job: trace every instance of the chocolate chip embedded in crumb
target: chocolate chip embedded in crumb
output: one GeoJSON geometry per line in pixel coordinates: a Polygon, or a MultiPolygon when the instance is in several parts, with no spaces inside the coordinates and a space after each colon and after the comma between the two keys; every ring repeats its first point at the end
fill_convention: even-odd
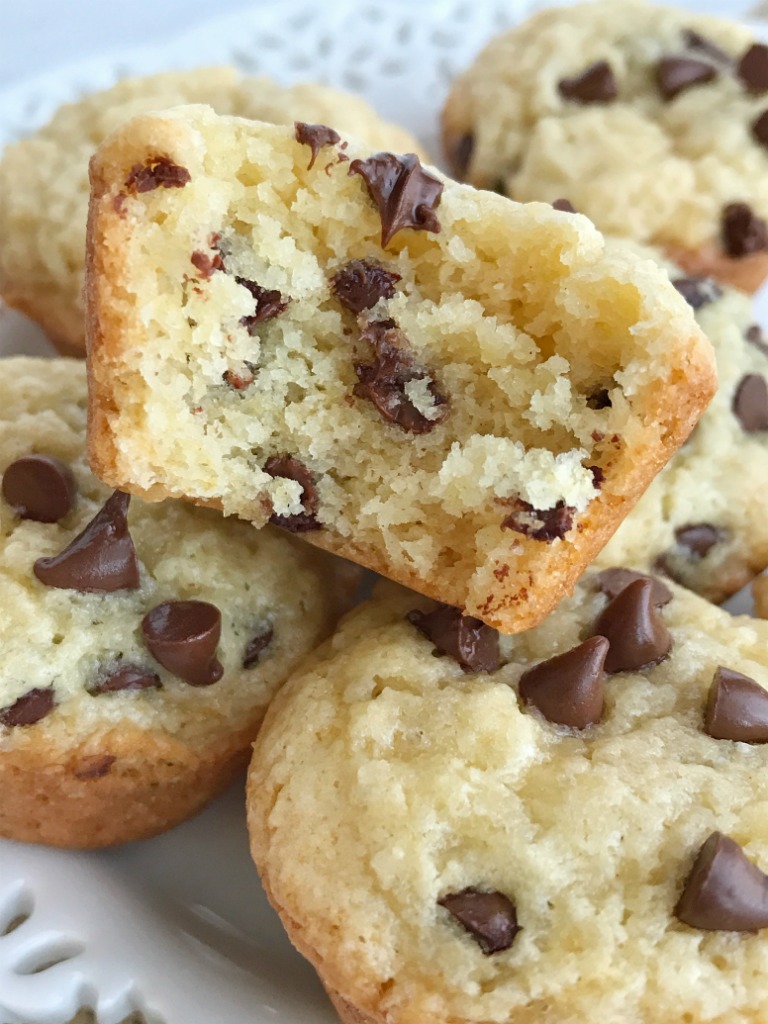
{"type": "Polygon", "coordinates": [[[672,284],[694,310],[697,310],[721,297],[722,291],[718,284],[712,278],[704,276],[691,276],[673,279],[672,284]]]}
{"type": "Polygon", "coordinates": [[[55,523],[65,517],[74,505],[77,493],[76,481],[69,466],[57,458],[41,454],[31,454],[17,459],[7,467],[2,479],[2,496],[21,518],[46,523],[55,523]]]}
{"type": "Polygon", "coordinates": [[[709,692],[705,715],[704,731],[713,738],[751,743],[768,743],[768,692],[752,678],[730,669],[719,667],[715,672],[709,692]]]}
{"type": "Polygon", "coordinates": [[[35,724],[48,715],[55,707],[54,693],[52,688],[35,688],[20,697],[10,706],[0,709],[0,725],[8,727],[21,727],[35,724]]]}
{"type": "Polygon", "coordinates": [[[254,328],[258,325],[274,318],[283,312],[288,306],[290,299],[285,299],[279,291],[262,288],[257,282],[236,276],[235,281],[247,289],[256,301],[255,313],[241,317],[240,324],[244,326],[252,333],[254,328]]]}
{"type": "Polygon", "coordinates": [[[581,73],[570,78],[561,79],[558,83],[558,91],[563,98],[582,105],[610,103],[617,98],[618,90],[614,73],[607,61],[602,60],[588,67],[581,73]]]}
{"type": "Polygon", "coordinates": [[[382,226],[381,241],[382,247],[386,247],[395,235],[404,227],[438,233],[441,229],[436,213],[444,187],[441,181],[423,169],[417,156],[411,153],[401,156],[385,152],[376,154],[365,160],[358,159],[351,162],[348,175],[358,174],[363,178],[370,196],[379,211],[382,226]]]}
{"type": "Polygon", "coordinates": [[[473,133],[469,132],[461,136],[448,155],[451,169],[457,180],[462,181],[464,178],[469,167],[474,149],[475,141],[473,133]]]}
{"type": "Polygon", "coordinates": [[[656,607],[662,607],[671,601],[673,597],[672,592],[661,580],[633,570],[621,567],[613,567],[604,570],[598,574],[596,578],[599,589],[611,599],[615,598],[631,584],[639,580],[649,580],[652,585],[651,599],[656,607]]]}
{"type": "Polygon", "coordinates": [[[295,122],[295,137],[300,144],[309,146],[312,154],[307,169],[312,169],[321,148],[339,143],[341,139],[340,135],[333,129],[321,124],[311,124],[300,122],[295,122]]]}
{"type": "Polygon", "coordinates": [[[748,204],[742,202],[730,203],[723,209],[721,225],[723,247],[728,255],[735,258],[740,258],[768,249],[768,226],[765,220],[757,216],[748,204]]]}
{"type": "Polygon", "coordinates": [[[525,704],[533,704],[548,721],[578,729],[583,729],[598,722],[602,716],[604,701],[604,666],[609,647],[609,641],[601,636],[594,636],[576,647],[539,664],[522,675],[519,682],[519,693],[525,704]]]}
{"type": "Polygon", "coordinates": [[[109,693],[128,691],[138,691],[152,688],[157,689],[162,688],[160,676],[148,669],[126,663],[106,674],[102,674],[98,679],[87,687],[88,692],[94,696],[109,693]]]}
{"type": "Polygon", "coordinates": [[[354,368],[359,381],[352,390],[355,396],[370,401],[386,420],[413,434],[428,433],[444,420],[447,413],[446,400],[440,392],[432,376],[427,369],[415,363],[406,338],[393,319],[369,322],[362,330],[360,337],[371,345],[376,356],[373,363],[355,363],[354,368]],[[428,414],[416,407],[407,392],[407,384],[422,380],[426,382],[426,389],[434,404],[428,414]]]}
{"type": "Polygon", "coordinates": [[[561,212],[565,212],[573,214],[577,213],[577,210],[569,200],[564,198],[560,198],[552,202],[553,209],[561,212]]]}
{"type": "Polygon", "coordinates": [[[435,654],[439,656],[446,655],[454,659],[465,672],[493,673],[501,666],[498,632],[474,617],[464,616],[460,610],[448,605],[441,605],[429,613],[414,610],[408,613],[407,620],[435,646],[435,654]]]}
{"type": "Polygon", "coordinates": [[[106,754],[99,754],[95,755],[87,755],[81,758],[72,771],[73,776],[79,780],[85,780],[101,778],[109,774],[117,759],[114,755],[106,754]]]}
{"type": "Polygon", "coordinates": [[[723,537],[722,531],[708,523],[688,524],[675,530],[675,538],[678,544],[687,549],[694,558],[700,559],[706,556],[709,552],[723,537]]]}
{"type": "Polygon", "coordinates": [[[737,75],[748,92],[754,95],[758,95],[768,91],[768,46],[760,43],[755,43],[747,49],[738,62],[736,70],[737,75]]]}
{"type": "Polygon", "coordinates": [[[729,54],[711,40],[692,29],[685,29],[683,32],[683,39],[687,48],[698,51],[705,54],[713,60],[718,63],[728,66],[732,65],[733,61],[729,54]]]}
{"type": "Polygon", "coordinates": [[[270,518],[270,522],[277,526],[287,529],[292,532],[304,532],[322,529],[322,525],[316,519],[319,502],[319,497],[311,471],[302,462],[291,456],[273,456],[268,459],[263,470],[275,479],[280,477],[297,481],[303,489],[300,498],[304,511],[293,515],[281,515],[273,514],[270,518]]]}
{"type": "Polygon", "coordinates": [[[656,79],[657,85],[664,99],[670,100],[692,87],[710,82],[717,77],[718,71],[711,63],[687,57],[673,57],[661,58],[656,67],[656,79]]]}
{"type": "Polygon", "coordinates": [[[202,278],[206,279],[210,279],[215,271],[220,271],[224,270],[224,263],[221,253],[217,252],[212,256],[203,251],[194,251],[190,258],[191,262],[202,278]]]}
{"type": "Polygon", "coordinates": [[[672,639],[654,604],[653,597],[653,582],[649,579],[640,579],[630,584],[619,593],[604,610],[595,624],[594,635],[604,637],[611,643],[605,662],[605,672],[634,671],[656,665],[667,657],[672,645],[672,639]]]}
{"type": "Polygon", "coordinates": [[[480,891],[474,888],[468,888],[460,892],[448,894],[437,900],[438,904],[446,909],[476,941],[486,956],[508,949],[522,928],[518,925],[515,905],[507,896],[498,891],[480,891]]]}
{"type": "Polygon", "coordinates": [[[238,370],[228,369],[223,373],[222,378],[227,385],[234,390],[239,391],[245,390],[255,379],[257,371],[257,367],[253,364],[245,361],[238,370]]]}
{"type": "Polygon", "coordinates": [[[335,296],[344,307],[356,314],[373,307],[380,299],[391,299],[395,293],[395,286],[401,279],[401,275],[386,269],[370,261],[353,260],[338,269],[331,278],[331,288],[335,296]]]}
{"type": "Polygon", "coordinates": [[[745,340],[760,350],[764,355],[768,356],[768,343],[765,338],[762,328],[758,324],[753,324],[745,331],[745,340]]]}
{"type": "Polygon", "coordinates": [[[150,159],[143,164],[138,163],[133,166],[125,182],[125,188],[130,192],[141,193],[151,191],[160,187],[167,188],[177,188],[185,186],[191,179],[189,171],[185,168],[176,164],[168,156],[159,156],[150,159]]]}
{"type": "Polygon", "coordinates": [[[193,686],[207,686],[217,682],[223,674],[223,667],[216,657],[221,631],[221,615],[219,609],[209,603],[197,600],[167,601],[157,606],[145,615],[141,623],[142,634],[147,647],[156,660],[170,672],[193,686]]]}
{"type": "Polygon", "coordinates": [[[732,405],[733,412],[745,433],[753,433],[768,430],[768,386],[764,377],[758,374],[748,374],[742,378],[735,392],[732,405]]]}
{"type": "Polygon", "coordinates": [[[270,645],[274,636],[274,630],[272,624],[264,624],[247,643],[242,662],[242,667],[247,670],[257,664],[261,659],[262,655],[270,645]]]}
{"type": "Polygon", "coordinates": [[[98,513],[77,537],[59,555],[38,559],[34,565],[34,574],[45,585],[56,588],[76,590],[82,592],[112,592],[123,589],[137,589],[140,584],[138,562],[133,542],[128,529],[127,515],[131,496],[116,490],[98,513]]]}
{"type": "Polygon", "coordinates": [[[719,832],[713,832],[701,847],[674,911],[678,920],[694,928],[711,931],[755,931],[768,926],[768,876],[749,860],[740,845],[729,837],[719,832]]]}
{"type": "Polygon", "coordinates": [[[513,500],[514,510],[501,523],[502,529],[510,529],[536,541],[549,542],[564,538],[573,525],[574,508],[560,501],[552,508],[544,510],[538,510],[525,500],[518,498],[513,500]]]}
{"type": "Polygon", "coordinates": [[[606,479],[605,473],[601,467],[597,465],[591,465],[586,467],[592,475],[593,485],[596,490],[600,490],[606,479]]]}

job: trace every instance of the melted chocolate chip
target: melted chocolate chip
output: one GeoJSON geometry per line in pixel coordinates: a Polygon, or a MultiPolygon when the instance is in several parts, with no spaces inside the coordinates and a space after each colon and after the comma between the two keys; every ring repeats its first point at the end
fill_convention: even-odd
{"type": "Polygon", "coordinates": [[[334,294],[344,307],[356,314],[373,307],[381,299],[391,299],[395,293],[395,284],[401,280],[401,275],[386,269],[370,261],[353,260],[338,269],[331,279],[331,287],[334,294]]]}
{"type": "Polygon", "coordinates": [[[213,257],[202,251],[194,251],[190,258],[191,262],[203,279],[210,279],[214,272],[224,270],[224,264],[222,256],[220,252],[216,252],[213,257]]]}
{"type": "Polygon", "coordinates": [[[768,248],[768,227],[765,220],[757,216],[746,203],[739,202],[728,204],[723,210],[721,226],[723,246],[727,254],[735,258],[740,258],[754,253],[763,251],[768,248]]]}
{"type": "Polygon", "coordinates": [[[577,213],[577,211],[570,201],[564,198],[560,198],[552,202],[552,206],[556,211],[565,212],[573,214],[577,213]]]}
{"type": "Polygon", "coordinates": [[[185,168],[176,164],[168,156],[158,156],[149,160],[143,164],[138,163],[133,166],[125,182],[125,188],[130,192],[141,193],[151,191],[160,187],[167,188],[177,188],[185,186],[191,179],[189,171],[185,168]]]}
{"type": "Polygon", "coordinates": [[[615,598],[631,584],[639,580],[649,580],[652,585],[651,597],[653,604],[657,607],[662,607],[672,600],[673,595],[670,589],[660,580],[642,573],[626,568],[616,567],[604,570],[596,577],[599,589],[611,599],[615,598]]]}
{"type": "Polygon", "coordinates": [[[607,61],[602,60],[588,67],[581,73],[573,77],[560,80],[558,84],[558,90],[563,98],[582,105],[610,103],[617,98],[618,90],[614,73],[607,61]]]}
{"type": "Polygon", "coordinates": [[[439,205],[444,183],[423,169],[417,156],[410,154],[399,156],[385,152],[376,154],[365,160],[355,160],[350,163],[349,175],[358,174],[364,179],[368,191],[379,212],[382,226],[381,241],[382,247],[386,247],[397,232],[404,228],[409,228],[436,233],[440,231],[440,224],[435,211],[439,205]]]}
{"type": "Polygon", "coordinates": [[[8,727],[20,727],[33,725],[48,715],[55,706],[55,700],[52,688],[34,688],[19,698],[11,705],[0,710],[0,725],[8,727]]]}
{"type": "Polygon", "coordinates": [[[274,630],[272,624],[264,624],[254,635],[246,646],[242,662],[242,667],[247,670],[257,664],[261,659],[262,654],[267,650],[273,640],[274,630]]]}
{"type": "Polygon", "coordinates": [[[79,780],[85,780],[99,778],[106,776],[110,771],[117,759],[114,755],[106,754],[102,755],[87,755],[81,758],[72,772],[73,776],[79,780]]]}
{"type": "Polygon", "coordinates": [[[274,514],[270,517],[270,522],[277,526],[287,529],[292,532],[306,532],[323,528],[316,518],[319,502],[319,498],[312,473],[302,462],[291,456],[273,456],[268,459],[263,470],[274,478],[281,477],[296,481],[303,487],[300,498],[304,511],[296,514],[287,516],[274,514]]]}
{"type": "Polygon", "coordinates": [[[681,922],[698,929],[716,931],[754,931],[768,926],[768,877],[747,858],[741,846],[729,837],[719,832],[713,832],[700,849],[674,913],[681,922]]]}
{"type": "Polygon", "coordinates": [[[137,589],[140,584],[138,563],[134,546],[128,529],[127,516],[131,496],[116,490],[98,513],[77,537],[57,556],[37,559],[34,565],[34,574],[45,585],[56,588],[76,590],[82,592],[112,592],[123,589],[137,589]]]}
{"type": "Polygon", "coordinates": [[[704,276],[692,276],[673,279],[671,283],[695,311],[721,297],[723,291],[712,278],[704,276]]]}
{"type": "Polygon", "coordinates": [[[468,888],[460,892],[448,894],[437,901],[439,905],[443,907],[471,934],[486,956],[508,949],[522,928],[518,925],[515,905],[506,895],[497,891],[483,892],[473,888],[468,888]]]}
{"type": "Polygon", "coordinates": [[[758,324],[753,324],[745,331],[745,339],[757,348],[768,357],[768,343],[765,339],[762,328],[758,324]]]}
{"type": "Polygon", "coordinates": [[[196,600],[183,601],[167,601],[157,606],[145,615],[141,623],[142,633],[148,649],[158,662],[170,672],[193,686],[208,686],[218,681],[223,673],[223,667],[216,657],[221,630],[221,613],[213,604],[196,600]]]}
{"type": "Polygon", "coordinates": [[[710,524],[702,523],[686,525],[675,530],[675,538],[678,544],[688,550],[692,556],[698,559],[705,557],[708,553],[722,538],[722,532],[710,524]]]}
{"type": "Polygon", "coordinates": [[[393,319],[368,323],[361,332],[361,339],[368,342],[374,350],[375,360],[372,364],[356,363],[354,367],[358,381],[353,390],[355,396],[368,400],[375,406],[383,418],[410,433],[421,434],[428,433],[443,421],[447,413],[446,400],[439,391],[428,370],[416,364],[408,348],[407,340],[393,319]],[[415,380],[428,380],[427,389],[433,400],[434,417],[429,418],[416,407],[407,394],[406,385],[415,380]]]}
{"type": "Polygon", "coordinates": [[[716,62],[728,66],[732,64],[732,59],[729,54],[709,39],[692,29],[687,29],[683,31],[683,40],[687,48],[700,51],[716,62]]]}
{"type": "Polygon", "coordinates": [[[501,666],[499,647],[499,633],[476,618],[462,615],[460,610],[448,605],[440,605],[429,613],[413,610],[405,617],[421,633],[435,645],[435,656],[451,656],[465,672],[493,673],[501,666]]]}
{"type": "Polygon", "coordinates": [[[672,646],[672,639],[653,602],[653,582],[648,579],[639,579],[623,589],[602,612],[595,626],[594,635],[603,636],[609,641],[610,646],[605,663],[606,672],[634,671],[655,665],[666,658],[672,646]]]}
{"type": "Polygon", "coordinates": [[[768,692],[754,680],[747,676],[730,669],[719,667],[715,673],[709,692],[705,716],[705,732],[714,738],[752,743],[768,743],[768,692]]]}
{"type": "Polygon", "coordinates": [[[571,650],[541,663],[523,674],[519,682],[519,693],[524,702],[537,708],[548,721],[579,729],[583,729],[598,722],[602,716],[604,700],[604,666],[610,643],[604,637],[594,636],[571,650]]]}
{"type": "Polygon", "coordinates": [[[236,276],[235,281],[247,289],[256,301],[254,314],[244,316],[238,321],[252,333],[256,326],[274,318],[286,309],[290,300],[284,298],[279,291],[264,289],[257,282],[236,276]]]}
{"type": "Polygon", "coordinates": [[[125,664],[107,674],[103,675],[87,688],[89,693],[94,696],[109,693],[128,691],[137,691],[151,688],[158,689],[162,688],[160,677],[150,670],[130,664],[125,664]]]}
{"type": "Polygon", "coordinates": [[[502,529],[510,529],[536,541],[549,542],[563,538],[572,527],[575,509],[560,501],[552,508],[544,510],[535,509],[530,503],[519,498],[514,500],[514,511],[501,522],[502,529]]]}
{"type": "Polygon", "coordinates": [[[659,60],[656,69],[656,79],[657,85],[664,99],[670,100],[692,87],[712,81],[718,74],[717,69],[707,62],[687,57],[666,57],[659,60]]]}
{"type": "Polygon", "coordinates": [[[600,490],[606,479],[606,474],[600,466],[595,465],[585,467],[590,471],[595,489],[600,490]]]}
{"type": "Polygon", "coordinates": [[[21,518],[46,523],[55,523],[67,515],[74,505],[77,493],[77,486],[72,472],[68,465],[56,458],[41,454],[31,454],[17,459],[7,467],[2,479],[2,494],[7,503],[12,506],[21,518]]]}
{"type": "Polygon", "coordinates": [[[463,180],[469,167],[474,149],[475,141],[473,133],[464,133],[453,148],[449,155],[449,161],[454,175],[459,181],[463,180]]]}
{"type": "Polygon", "coordinates": [[[757,142],[764,147],[768,149],[768,110],[761,113],[752,123],[751,128],[752,135],[757,142]]]}
{"type": "Polygon", "coordinates": [[[748,92],[754,95],[758,95],[768,91],[768,46],[760,43],[756,43],[749,47],[738,62],[736,69],[737,75],[748,92]]]}
{"type": "Polygon", "coordinates": [[[311,150],[311,159],[306,169],[312,169],[321,148],[336,144],[342,141],[340,135],[330,127],[320,124],[311,124],[299,122],[295,122],[295,137],[300,144],[309,146],[311,150]]]}
{"type": "Polygon", "coordinates": [[[743,377],[735,392],[732,405],[733,412],[745,433],[753,433],[768,430],[768,386],[764,377],[757,374],[748,374],[743,377]]]}

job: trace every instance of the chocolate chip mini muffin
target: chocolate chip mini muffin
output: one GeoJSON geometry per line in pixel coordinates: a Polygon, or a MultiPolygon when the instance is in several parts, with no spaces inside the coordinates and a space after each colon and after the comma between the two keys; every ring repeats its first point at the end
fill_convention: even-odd
{"type": "Polygon", "coordinates": [[[269,521],[512,633],[539,621],[573,583],[654,474],[685,437],[715,388],[711,352],[687,305],[659,268],[622,251],[608,251],[590,222],[537,204],[527,208],[449,181],[411,155],[367,154],[326,126],[298,124],[294,130],[217,116],[209,109],[190,107],[134,120],[104,145],[93,162],[88,279],[92,463],[103,480],[151,499],[171,495],[218,506],[262,526],[269,521]]]}
{"type": "Polygon", "coordinates": [[[243,765],[269,699],[300,658],[329,632],[345,604],[358,572],[271,530],[260,533],[214,512],[171,502],[149,505],[103,487],[85,464],[86,373],[80,361],[3,358],[0,380],[0,576],[3,598],[0,652],[0,836],[72,847],[100,846],[151,835],[183,820],[221,790],[243,765]]]}
{"type": "Polygon", "coordinates": [[[295,945],[314,965],[344,1021],[356,1024],[534,1024],[656,1024],[660,1022],[756,1023],[768,1017],[768,671],[768,623],[732,616],[681,588],[620,569],[589,575],[539,628],[510,638],[390,586],[348,618],[331,641],[312,656],[276,697],[255,747],[247,791],[252,852],[268,894],[295,945]]]}
{"type": "Polygon", "coordinates": [[[754,323],[749,298],[706,277],[690,276],[666,262],[673,283],[690,304],[698,322],[713,344],[718,366],[719,390],[688,440],[655,479],[598,558],[600,565],[620,564],[663,573],[715,602],[724,600],[768,566],[768,521],[763,510],[768,486],[768,343],[760,327],[754,323]]]}
{"type": "Polygon", "coordinates": [[[543,11],[492,41],[454,85],[443,112],[444,146],[457,176],[483,188],[494,188],[518,200],[555,200],[565,195],[604,232],[662,246],[691,273],[710,274],[752,292],[768,273],[768,49],[745,26],[637,0],[603,0],[543,11]]]}
{"type": "Polygon", "coordinates": [[[329,120],[366,141],[373,148],[416,149],[419,145],[404,128],[382,121],[362,99],[328,87],[307,83],[285,88],[267,79],[239,75],[234,69],[225,67],[188,70],[125,80],[112,87],[60,108],[49,123],[25,140],[8,146],[0,162],[0,293],[6,301],[39,322],[57,346],[66,354],[84,354],[83,270],[88,199],[88,161],[95,148],[122,122],[141,112],[165,108],[182,103],[209,103],[220,112],[288,124],[297,119],[310,122],[329,120]]]}

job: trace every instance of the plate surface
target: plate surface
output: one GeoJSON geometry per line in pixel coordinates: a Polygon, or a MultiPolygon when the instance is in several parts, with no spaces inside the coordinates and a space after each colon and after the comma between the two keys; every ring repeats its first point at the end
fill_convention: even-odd
{"type": "MultiPolygon", "coordinates": [[[[92,1007],[100,1024],[115,1024],[136,1009],[152,1024],[332,1024],[336,1019],[310,967],[293,951],[262,892],[248,854],[242,781],[198,818],[157,839],[102,853],[78,854],[31,847],[0,840],[0,1024],[65,1024],[80,1007],[92,1007]]],[[[381,114],[410,128],[437,155],[437,116],[452,76],[467,64],[488,37],[544,4],[530,0],[437,0],[399,5],[378,0],[334,0],[334,4],[286,0],[278,4],[216,20],[162,45],[113,55],[41,76],[0,93],[0,146],[44,122],[59,104],[113,83],[120,76],[208,64],[233,63],[248,73],[267,74],[280,81],[318,80],[362,94],[381,114]]],[[[16,313],[0,310],[0,353],[53,354],[40,332],[16,313]]],[[[698,11],[748,18],[754,2],[689,0],[678,5],[698,11]]],[[[758,299],[758,319],[768,327],[768,291],[758,299]]]]}

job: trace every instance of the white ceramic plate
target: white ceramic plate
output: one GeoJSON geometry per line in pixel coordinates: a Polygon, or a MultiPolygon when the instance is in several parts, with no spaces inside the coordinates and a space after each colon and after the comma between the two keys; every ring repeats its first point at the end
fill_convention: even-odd
{"type": "MultiPolygon", "coordinates": [[[[141,1011],[150,1024],[329,1024],[336,1019],[310,967],[292,950],[262,892],[248,855],[242,782],[198,818],[157,839],[102,853],[75,854],[0,841],[0,1024],[65,1024],[82,1006],[94,1009],[99,1024],[115,1024],[132,1011],[141,1011]]],[[[452,75],[467,64],[487,37],[543,4],[538,0],[444,0],[405,4],[374,0],[341,0],[320,4],[310,0],[284,0],[279,4],[213,21],[163,45],[114,55],[56,71],[0,93],[0,146],[45,121],[58,104],[110,84],[123,75],[230,62],[251,73],[266,73],[281,81],[319,80],[360,93],[384,115],[408,126],[437,154],[437,115],[452,75]]],[[[13,312],[0,314],[0,353],[52,354],[38,329],[13,312]]],[[[689,0],[681,7],[747,18],[755,4],[744,0],[689,0]]],[[[768,293],[760,299],[758,318],[768,327],[768,293]]]]}

